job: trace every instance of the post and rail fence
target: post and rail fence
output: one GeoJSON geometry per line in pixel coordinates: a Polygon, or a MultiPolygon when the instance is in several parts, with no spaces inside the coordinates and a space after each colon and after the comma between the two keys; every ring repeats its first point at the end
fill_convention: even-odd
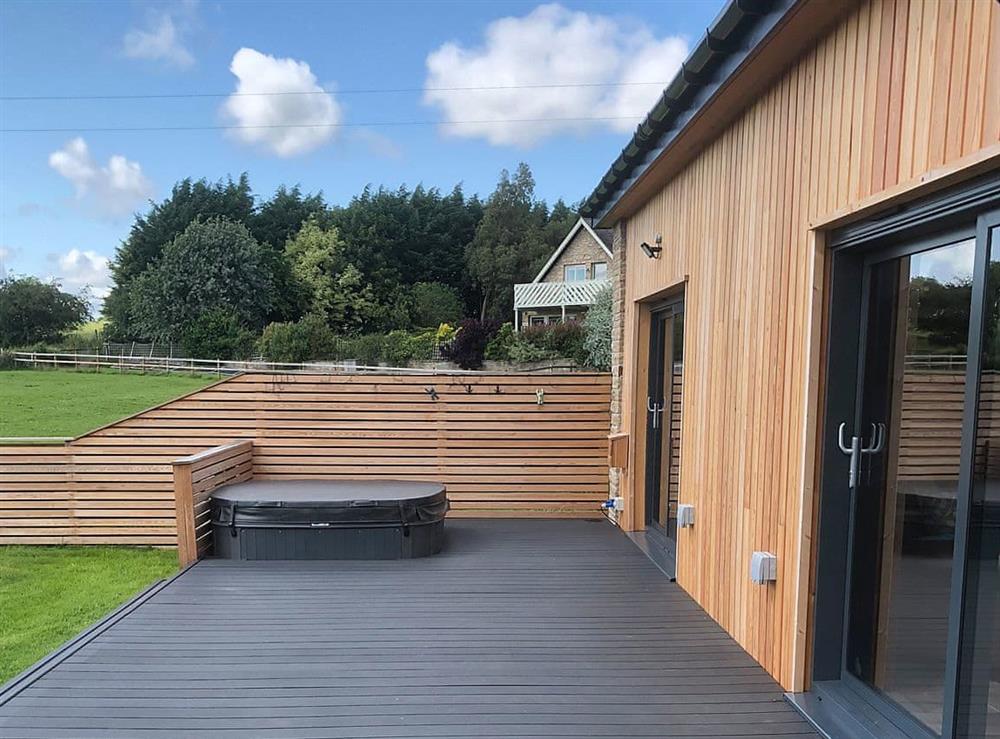
{"type": "MultiPolygon", "coordinates": [[[[359,364],[351,360],[293,363],[273,362],[263,358],[247,360],[204,359],[121,354],[114,355],[67,352],[48,352],[16,351],[12,354],[16,364],[21,366],[105,370],[121,372],[202,374],[223,377],[249,372],[329,374],[415,374],[420,375],[453,374],[481,375],[498,373],[495,369],[463,370],[432,362],[430,367],[401,367],[359,364]]],[[[537,365],[504,371],[512,373],[563,372],[577,370],[574,364],[557,360],[537,365]]]]}

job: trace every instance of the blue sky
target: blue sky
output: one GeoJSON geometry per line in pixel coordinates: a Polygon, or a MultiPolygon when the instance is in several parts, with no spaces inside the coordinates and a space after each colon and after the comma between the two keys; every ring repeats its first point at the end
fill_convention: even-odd
{"type": "Polygon", "coordinates": [[[540,197],[575,201],[586,196],[628,139],[630,132],[660,91],[650,83],[670,80],[687,51],[723,6],[721,0],[675,0],[667,2],[566,2],[555,6],[528,2],[170,2],[5,2],[0,5],[0,97],[202,94],[198,97],[0,101],[0,241],[0,266],[4,271],[60,278],[71,291],[88,284],[100,295],[108,286],[106,261],[127,233],[134,212],[165,196],[174,182],[185,177],[217,179],[247,171],[257,195],[265,196],[282,182],[324,193],[329,202],[344,203],[367,184],[451,187],[461,181],[467,192],[489,193],[500,171],[525,160],[533,168],[540,197]],[[105,131],[96,128],[215,127],[228,129],[105,131]],[[14,132],[9,129],[62,129],[57,131],[14,132]],[[392,122],[418,122],[422,125],[383,125],[392,122]]]}

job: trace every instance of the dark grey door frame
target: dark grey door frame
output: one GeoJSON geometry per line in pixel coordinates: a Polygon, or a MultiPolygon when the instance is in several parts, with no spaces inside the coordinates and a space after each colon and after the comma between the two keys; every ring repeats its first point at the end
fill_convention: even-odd
{"type": "Polygon", "coordinates": [[[820,456],[820,489],[817,541],[816,597],[814,609],[813,682],[840,683],[874,706],[904,733],[916,737],[928,737],[928,732],[900,709],[848,674],[844,667],[851,552],[852,496],[846,492],[847,463],[837,444],[837,427],[842,420],[856,420],[862,369],[858,360],[864,338],[864,315],[870,262],[921,251],[940,243],[976,237],[961,460],[948,640],[943,738],[950,739],[955,736],[959,687],[958,660],[961,632],[972,478],[986,274],[988,264],[987,231],[994,217],[1000,217],[1000,172],[995,172],[917,203],[831,233],[828,243],[831,271],[827,326],[827,360],[820,456]]]}
{"type": "MultiPolygon", "coordinates": [[[[653,484],[659,486],[659,496],[669,495],[669,484],[665,490],[660,484],[662,477],[662,464],[670,464],[669,455],[665,461],[662,454],[662,441],[660,437],[664,432],[668,434],[668,440],[672,421],[672,407],[667,406],[659,415],[657,434],[650,427],[652,412],[647,416],[645,489],[643,493],[645,497],[645,521],[646,531],[652,533],[659,544],[666,548],[673,554],[673,540],[668,534],[668,527],[661,527],[656,520],[656,511],[652,510],[650,504],[653,484]],[[657,445],[661,448],[654,452],[653,445],[657,445]]],[[[672,337],[660,336],[660,326],[665,314],[676,316],[684,313],[684,294],[679,294],[650,307],[650,332],[649,371],[647,396],[651,398],[662,392],[664,376],[672,378],[672,366],[664,366],[664,344],[668,339],[672,341],[672,337]]],[[[666,402],[667,398],[660,398],[659,402],[666,402]]]]}

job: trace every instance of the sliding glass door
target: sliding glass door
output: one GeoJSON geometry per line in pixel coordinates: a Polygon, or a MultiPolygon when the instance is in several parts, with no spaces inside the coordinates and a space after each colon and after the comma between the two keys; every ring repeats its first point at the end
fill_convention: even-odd
{"type": "Polygon", "coordinates": [[[982,321],[976,375],[973,475],[967,502],[960,521],[964,558],[962,591],[955,600],[958,608],[955,665],[958,694],[954,711],[955,736],[962,738],[1000,737],[1000,224],[1000,212],[979,220],[978,241],[986,246],[983,256],[982,321]]]}
{"type": "Polygon", "coordinates": [[[649,385],[647,397],[646,462],[646,530],[664,538],[663,544],[672,552],[676,535],[676,518],[679,490],[679,468],[683,363],[683,337],[684,315],[682,300],[677,299],[656,307],[651,316],[649,359],[649,385]]]}
{"type": "Polygon", "coordinates": [[[1000,209],[1000,177],[981,186],[962,208],[926,207],[927,218],[905,213],[849,229],[834,239],[827,394],[818,570],[814,678],[819,689],[848,705],[872,707],[898,735],[970,739],[1000,736],[1000,209]]]}
{"type": "MultiPolygon", "coordinates": [[[[859,369],[861,380],[855,421],[844,425],[861,436],[854,455],[855,472],[845,671],[852,677],[885,695],[934,732],[941,733],[944,711],[949,602],[952,584],[956,505],[960,494],[960,465],[967,345],[971,314],[971,290],[975,240],[951,241],[946,237],[932,248],[899,255],[898,250],[871,255],[868,261],[859,369]]],[[[845,434],[845,448],[853,447],[845,434]]]]}

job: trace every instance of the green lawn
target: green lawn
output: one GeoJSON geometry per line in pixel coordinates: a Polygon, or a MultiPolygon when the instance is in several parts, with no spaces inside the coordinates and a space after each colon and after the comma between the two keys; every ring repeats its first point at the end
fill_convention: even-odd
{"type": "Polygon", "coordinates": [[[174,551],[129,547],[74,547],[0,546],[0,684],[43,657],[150,584],[174,573],[177,568],[177,555],[174,551]]]}
{"type": "Polygon", "coordinates": [[[35,436],[76,436],[212,383],[215,378],[200,376],[121,374],[110,372],[78,372],[67,370],[0,370],[0,437],[35,436]]]}

